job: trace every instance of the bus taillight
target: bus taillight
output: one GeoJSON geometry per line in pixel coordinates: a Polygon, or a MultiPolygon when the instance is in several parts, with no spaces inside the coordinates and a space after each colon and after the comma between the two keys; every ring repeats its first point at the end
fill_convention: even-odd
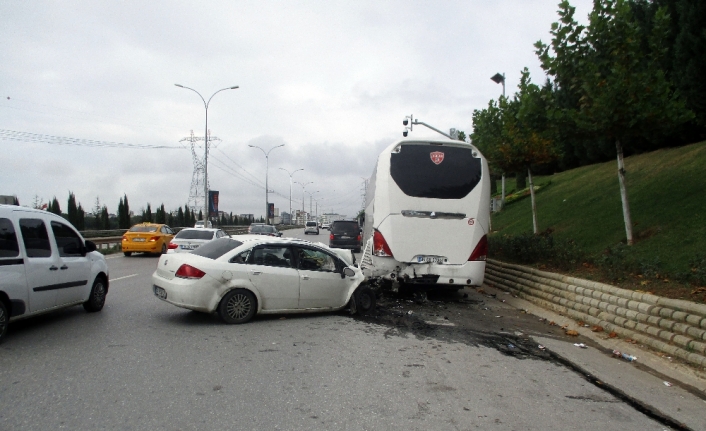
{"type": "Polygon", "coordinates": [[[488,246],[487,236],[485,234],[478,243],[468,260],[471,261],[486,261],[487,258],[488,246]]]}
{"type": "Polygon", "coordinates": [[[378,230],[374,230],[373,239],[373,255],[380,257],[394,257],[386,241],[383,236],[378,230]]]}

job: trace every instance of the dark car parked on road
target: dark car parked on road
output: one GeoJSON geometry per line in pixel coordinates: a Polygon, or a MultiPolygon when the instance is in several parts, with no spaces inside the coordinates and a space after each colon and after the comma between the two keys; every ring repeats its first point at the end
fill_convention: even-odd
{"type": "Polygon", "coordinates": [[[353,220],[336,220],[330,225],[329,247],[351,249],[358,254],[361,250],[361,236],[360,227],[357,221],[353,220]]]}

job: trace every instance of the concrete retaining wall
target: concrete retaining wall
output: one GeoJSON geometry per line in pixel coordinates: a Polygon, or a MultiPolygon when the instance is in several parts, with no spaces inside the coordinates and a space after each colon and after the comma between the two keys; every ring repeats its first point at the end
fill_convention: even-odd
{"type": "Polygon", "coordinates": [[[688,301],[671,299],[620,288],[602,283],[594,282],[489,259],[486,268],[485,282],[490,285],[513,293],[540,306],[592,325],[599,325],[609,332],[614,332],[624,338],[629,338],[657,350],[699,366],[706,366],[706,305],[688,301]]]}

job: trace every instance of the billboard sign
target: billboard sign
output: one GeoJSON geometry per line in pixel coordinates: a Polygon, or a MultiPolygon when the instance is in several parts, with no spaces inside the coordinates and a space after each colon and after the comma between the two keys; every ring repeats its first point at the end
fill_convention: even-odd
{"type": "Polygon", "coordinates": [[[209,217],[217,217],[219,212],[218,208],[219,200],[219,191],[209,190],[209,217]]]}

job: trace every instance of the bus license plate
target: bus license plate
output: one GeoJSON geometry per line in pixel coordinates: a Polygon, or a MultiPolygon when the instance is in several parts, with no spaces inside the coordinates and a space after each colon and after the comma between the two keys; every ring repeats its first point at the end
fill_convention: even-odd
{"type": "Polygon", "coordinates": [[[420,263],[445,263],[447,259],[445,257],[435,256],[417,256],[417,262],[420,263]]]}

